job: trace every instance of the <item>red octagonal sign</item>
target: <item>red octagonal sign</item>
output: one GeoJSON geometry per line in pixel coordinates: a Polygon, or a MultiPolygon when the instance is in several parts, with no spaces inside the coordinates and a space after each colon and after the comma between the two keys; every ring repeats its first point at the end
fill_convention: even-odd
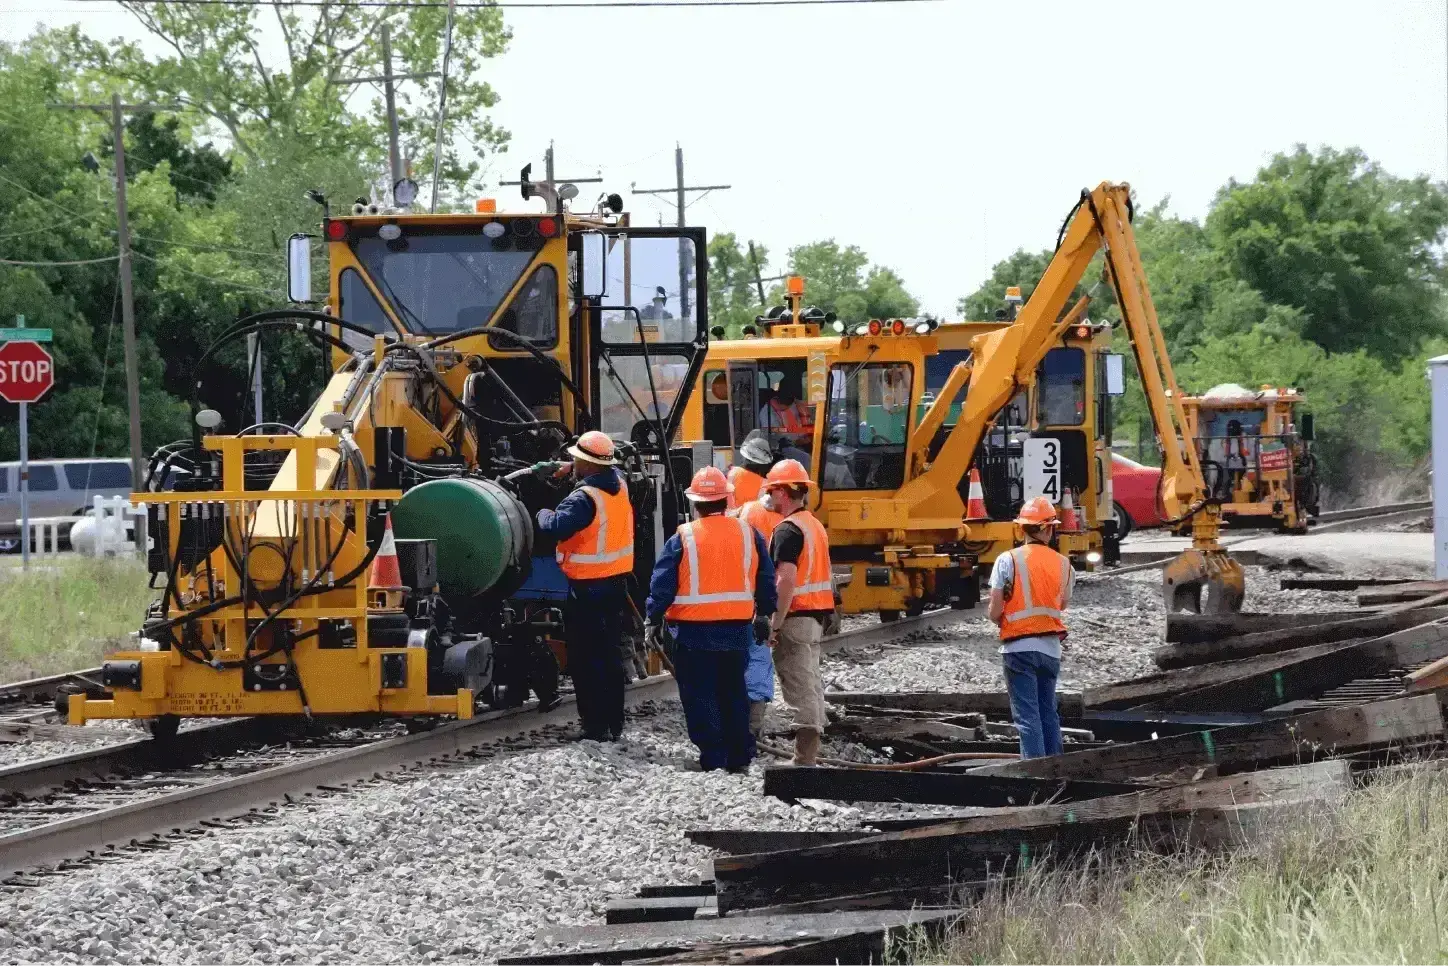
{"type": "Polygon", "coordinates": [[[0,348],[0,397],[11,403],[35,403],[50,390],[54,383],[54,364],[51,355],[38,343],[31,341],[6,341],[0,348]]]}

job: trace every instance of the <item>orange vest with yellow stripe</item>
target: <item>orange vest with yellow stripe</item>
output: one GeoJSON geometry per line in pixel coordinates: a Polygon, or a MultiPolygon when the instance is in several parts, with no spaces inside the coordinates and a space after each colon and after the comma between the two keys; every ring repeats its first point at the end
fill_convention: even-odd
{"type": "Polygon", "coordinates": [[[809,511],[801,509],[784,518],[799,527],[804,537],[804,546],[797,565],[796,584],[788,612],[833,610],[835,605],[827,530],[809,511]]]}
{"type": "Polygon", "coordinates": [[[617,493],[611,494],[596,487],[584,485],[579,488],[590,497],[595,507],[594,519],[580,531],[558,542],[555,557],[564,575],[573,580],[599,579],[629,572],[633,569],[633,543],[634,519],[626,488],[621,485],[617,493]]]}
{"type": "Polygon", "coordinates": [[[762,500],[756,499],[744,504],[737,510],[735,515],[746,522],[761,534],[767,544],[771,539],[774,531],[780,522],[784,519],[783,515],[766,507],[762,500]]]}
{"type": "Polygon", "coordinates": [[[729,470],[727,478],[733,489],[728,498],[728,509],[734,509],[740,507],[751,501],[758,499],[764,481],[764,477],[742,466],[735,466],[729,470]]]}
{"type": "Polygon", "coordinates": [[[711,515],[680,526],[677,531],[683,547],[678,572],[678,593],[664,615],[668,621],[678,622],[746,621],[752,619],[755,612],[755,582],[757,566],[754,530],[743,520],[723,515],[711,515]]]}
{"type": "Polygon", "coordinates": [[[1010,595],[1005,602],[999,635],[1004,642],[1028,636],[1063,634],[1067,630],[1062,618],[1065,605],[1065,595],[1071,576],[1071,560],[1049,547],[1038,544],[1028,544],[1010,551],[1015,575],[1010,595]]]}

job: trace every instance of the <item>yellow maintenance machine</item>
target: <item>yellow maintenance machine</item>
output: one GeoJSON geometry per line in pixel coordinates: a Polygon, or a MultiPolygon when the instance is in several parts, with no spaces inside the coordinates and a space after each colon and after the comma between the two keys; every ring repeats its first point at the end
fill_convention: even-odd
{"type": "MultiPolygon", "coordinates": [[[[1093,501],[1071,532],[1061,533],[1061,549],[1084,568],[1102,561],[1102,531],[1095,514],[1095,489],[1110,471],[1087,466],[1101,413],[1109,420],[1108,404],[1095,398],[1109,330],[1091,324],[1078,309],[1060,335],[1060,346],[1041,365],[1038,386],[1022,390],[1018,413],[996,423],[1028,430],[1034,444],[1015,431],[983,442],[971,459],[992,473],[987,502],[996,497],[992,513],[931,527],[913,526],[891,496],[930,463],[954,427],[959,406],[948,406],[944,420],[924,433],[928,410],[952,367],[938,364],[960,353],[943,349],[944,341],[963,348],[961,337],[992,331],[1007,323],[937,323],[919,319],[876,320],[854,333],[820,310],[802,308],[804,280],[792,276],[787,287],[787,304],[756,321],[766,337],[711,343],[698,390],[692,394],[681,427],[681,437],[709,450],[694,458],[727,467],[736,449],[750,434],[763,433],[776,457],[797,457],[820,484],[817,511],[829,531],[843,613],[879,612],[886,621],[937,604],[971,607],[979,596],[974,568],[1015,546],[1016,527],[1011,521],[1023,500],[1022,485],[1033,483],[1062,503],[1066,488],[1093,501]],[[1023,477],[1025,456],[1038,461],[1040,473],[1023,477]]],[[[960,461],[955,472],[962,499],[968,499],[970,462],[960,461]]]]}
{"type": "Polygon", "coordinates": [[[1309,519],[1318,515],[1319,489],[1316,460],[1311,447],[1314,433],[1312,413],[1297,413],[1304,397],[1296,389],[1265,386],[1255,391],[1231,383],[1183,400],[1190,435],[1195,441],[1210,496],[1221,503],[1222,518],[1233,528],[1272,527],[1285,532],[1306,533],[1309,519]]]}
{"type": "MultiPolygon", "coordinates": [[[[490,199],[464,214],[414,214],[403,191],[391,209],[362,200],[340,215],[318,194],[328,270],[323,305],[261,312],[230,326],[196,364],[195,435],[157,451],[146,490],[135,496],[151,513],[151,571],[165,589],[141,627],[137,647],[105,658],[102,687],[67,698],[71,723],[98,718],[145,718],[162,734],[186,716],[383,714],[470,717],[478,707],[517,706],[534,693],[545,708],[557,702],[567,590],[550,544],[535,533],[534,512],[559,503],[568,488],[534,466],[558,458],[577,433],[598,427],[616,438],[635,518],[636,602],[639,606],[657,547],[679,522],[689,457],[668,448],[707,346],[704,230],[632,228],[616,194],[584,214],[568,209],[576,187],[530,181],[525,167],[522,191],[534,210],[503,214],[490,199]],[[279,330],[300,334],[323,347],[333,371],[309,410],[294,422],[264,422],[225,433],[219,413],[199,402],[212,359],[247,336],[279,330]],[[372,565],[394,530],[398,565],[372,565]]],[[[289,245],[292,301],[311,303],[311,237],[299,234],[289,245]]]]}
{"type": "MultiPolygon", "coordinates": [[[[1046,426],[1076,421],[1076,399],[1120,392],[1122,375],[1105,350],[1104,334],[1084,320],[1089,298],[1066,304],[1097,252],[1105,249],[1106,278],[1112,283],[1159,436],[1165,447],[1161,500],[1169,521],[1190,530],[1192,547],[1166,568],[1164,590],[1171,609],[1239,610],[1244,591],[1243,572],[1219,545],[1220,509],[1208,494],[1136,246],[1128,186],[1105,184],[1083,194],[1059,235],[1056,253],[1032,296],[1014,317],[983,325],[969,339],[967,355],[946,373],[921,416],[925,361],[940,354],[940,328],[932,319],[875,320],[849,329],[819,311],[802,309],[802,285],[791,285],[790,304],[763,320],[771,336],[716,347],[682,433],[701,447],[731,448],[756,431],[766,433],[776,454],[800,458],[820,484],[817,511],[830,533],[832,560],[851,569],[840,594],[845,612],[879,611],[885,619],[938,603],[967,608],[978,600],[977,562],[1003,541],[986,521],[968,522],[963,480],[1013,399],[1024,410],[1049,354],[1069,336],[1091,343],[1091,385],[1052,391],[1050,366],[1036,408],[1071,407],[1070,419],[1047,415],[1046,426]]],[[[1107,448],[1091,445],[1087,433],[1079,454],[1099,517],[1110,498],[1107,448]]],[[[1109,420],[1109,403],[1100,406],[1094,417],[1109,420]]],[[[1024,426],[1030,411],[1010,417],[1024,426]]]]}
{"type": "MultiPolygon", "coordinates": [[[[1111,492],[1112,399],[1124,391],[1122,358],[1111,353],[1111,327],[1085,317],[1084,305],[1075,308],[1059,339],[1038,366],[1033,384],[1020,390],[1000,412],[971,461],[980,478],[988,520],[971,519],[971,544],[980,548],[979,563],[989,563],[1015,545],[1017,533],[1013,521],[1025,499],[1044,494],[1060,506],[1069,498],[1077,514],[1077,528],[1059,533],[1057,549],[1085,570],[1120,559],[1111,492]]],[[[971,340],[1013,322],[1020,289],[1008,289],[1005,318],[992,322],[945,322],[935,331],[939,351],[926,359],[926,399],[931,402],[941,392],[954,366],[969,357],[971,340]]],[[[953,428],[959,409],[958,402],[947,415],[942,429],[953,428]]]]}

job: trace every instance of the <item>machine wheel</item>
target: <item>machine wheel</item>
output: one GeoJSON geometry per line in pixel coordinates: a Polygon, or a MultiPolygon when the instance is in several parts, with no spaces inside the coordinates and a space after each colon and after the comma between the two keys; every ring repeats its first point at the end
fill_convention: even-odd
{"type": "Polygon", "coordinates": [[[925,601],[916,601],[909,605],[905,613],[907,617],[917,617],[924,613],[926,606],[925,601]]]}
{"type": "Polygon", "coordinates": [[[147,726],[154,740],[166,741],[175,737],[179,728],[180,718],[175,715],[167,714],[147,721],[147,726]]]}
{"type": "Polygon", "coordinates": [[[1115,522],[1115,536],[1118,541],[1122,540],[1131,532],[1133,525],[1131,518],[1119,502],[1115,502],[1113,506],[1113,515],[1115,522]]]}
{"type": "Polygon", "coordinates": [[[898,610],[880,610],[879,613],[881,623],[892,623],[899,620],[902,616],[902,612],[898,610]]]}

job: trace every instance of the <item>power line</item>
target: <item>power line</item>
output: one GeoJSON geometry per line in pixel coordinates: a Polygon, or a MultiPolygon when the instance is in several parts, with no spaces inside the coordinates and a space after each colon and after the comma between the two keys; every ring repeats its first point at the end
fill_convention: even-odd
{"type": "MultiPolygon", "coordinates": [[[[526,9],[696,7],[772,7],[883,4],[938,3],[948,0],[583,0],[579,2],[556,2],[549,0],[508,0],[504,2],[459,2],[454,4],[454,9],[526,9]]],[[[350,0],[345,6],[399,9],[406,8],[446,8],[449,4],[444,0],[350,0]]],[[[166,2],[175,6],[205,6],[264,7],[277,5],[268,0],[131,0],[137,3],[166,2]]],[[[337,5],[337,0],[285,0],[285,7],[323,7],[337,5]]],[[[115,0],[63,0],[76,3],[109,3],[115,0]]]]}
{"type": "Polygon", "coordinates": [[[4,240],[28,236],[52,231],[80,220],[83,216],[77,215],[43,227],[0,235],[0,240],[4,240]]]}
{"type": "Polygon", "coordinates": [[[133,250],[131,254],[136,257],[161,265],[162,269],[177,271],[221,285],[237,288],[275,297],[280,295],[280,291],[273,289],[267,289],[245,283],[235,282],[185,268],[172,262],[163,263],[157,257],[133,250]]]}
{"type": "Polygon", "coordinates": [[[82,215],[37,192],[23,184],[0,173],[0,180],[20,189],[42,201],[77,219],[87,218],[91,216],[82,215]]]}
{"type": "Polygon", "coordinates": [[[0,259],[0,264],[15,266],[34,266],[38,267],[57,266],[74,266],[95,264],[118,261],[121,256],[116,255],[99,258],[80,260],[56,261],[40,261],[0,259]]]}
{"type": "Polygon", "coordinates": [[[201,252],[229,253],[275,259],[279,257],[279,252],[267,253],[223,246],[209,245],[200,245],[183,242],[158,239],[150,236],[132,235],[134,239],[161,245],[179,247],[201,252]]]}

